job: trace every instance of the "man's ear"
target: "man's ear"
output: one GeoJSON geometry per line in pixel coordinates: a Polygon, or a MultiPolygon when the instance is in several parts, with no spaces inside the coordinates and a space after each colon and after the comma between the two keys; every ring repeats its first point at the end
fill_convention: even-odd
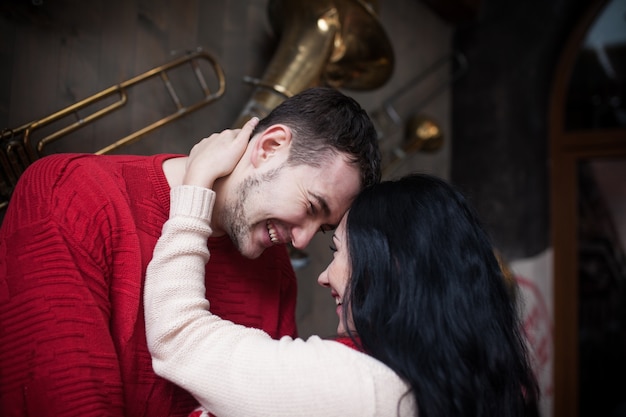
{"type": "Polygon", "coordinates": [[[261,133],[253,145],[253,151],[251,161],[254,166],[257,167],[261,164],[272,159],[281,158],[287,159],[292,139],[292,132],[289,127],[281,124],[276,124],[269,127],[261,133]]]}

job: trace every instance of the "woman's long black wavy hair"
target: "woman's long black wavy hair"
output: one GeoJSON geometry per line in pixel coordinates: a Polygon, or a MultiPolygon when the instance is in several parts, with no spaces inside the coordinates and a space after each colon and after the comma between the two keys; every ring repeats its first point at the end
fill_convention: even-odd
{"type": "Polygon", "coordinates": [[[497,260],[490,240],[473,210],[460,192],[443,180],[426,174],[413,174],[394,181],[387,181],[366,189],[354,200],[347,218],[347,236],[351,267],[351,278],[347,292],[358,341],[366,352],[389,366],[410,384],[417,403],[419,417],[484,416],[502,417],[526,415],[536,409],[539,393],[529,358],[518,311],[497,260]]]}

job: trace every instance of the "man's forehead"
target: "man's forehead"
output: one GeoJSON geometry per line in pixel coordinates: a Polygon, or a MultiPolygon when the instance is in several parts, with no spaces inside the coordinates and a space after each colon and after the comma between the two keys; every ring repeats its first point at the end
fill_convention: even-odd
{"type": "Polygon", "coordinates": [[[318,167],[316,167],[314,175],[311,174],[308,192],[310,198],[316,201],[321,209],[325,211],[326,217],[331,217],[334,224],[337,225],[359,191],[361,181],[359,168],[348,160],[345,156],[338,154],[331,158],[325,158],[323,163],[318,167]]]}
{"type": "Polygon", "coordinates": [[[338,225],[346,211],[347,211],[355,196],[353,193],[339,192],[332,189],[327,189],[327,190],[316,192],[310,192],[310,197],[322,212],[323,218],[327,219],[329,229],[335,229],[338,225]]]}

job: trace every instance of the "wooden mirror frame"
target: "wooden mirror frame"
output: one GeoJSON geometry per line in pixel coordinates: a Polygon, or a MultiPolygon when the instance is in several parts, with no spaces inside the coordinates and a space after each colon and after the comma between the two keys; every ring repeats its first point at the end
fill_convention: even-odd
{"type": "Polygon", "coordinates": [[[550,100],[549,128],[550,152],[550,198],[551,230],[553,254],[554,330],[554,381],[553,416],[579,417],[579,371],[578,266],[578,166],[581,161],[601,157],[626,157],[626,129],[565,130],[565,112],[568,89],[573,68],[586,35],[608,1],[604,0],[594,0],[567,40],[554,75],[550,100]]]}

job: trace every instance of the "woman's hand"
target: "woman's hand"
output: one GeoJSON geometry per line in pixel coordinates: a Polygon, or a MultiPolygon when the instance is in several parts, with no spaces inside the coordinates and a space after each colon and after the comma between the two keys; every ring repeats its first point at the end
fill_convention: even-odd
{"type": "Polygon", "coordinates": [[[253,117],[240,129],[227,129],[219,133],[215,133],[196,144],[192,149],[186,163],[186,169],[183,181],[183,185],[193,185],[208,188],[212,188],[215,180],[231,173],[241,158],[245,151],[251,135],[258,122],[258,118],[253,117]]]}

